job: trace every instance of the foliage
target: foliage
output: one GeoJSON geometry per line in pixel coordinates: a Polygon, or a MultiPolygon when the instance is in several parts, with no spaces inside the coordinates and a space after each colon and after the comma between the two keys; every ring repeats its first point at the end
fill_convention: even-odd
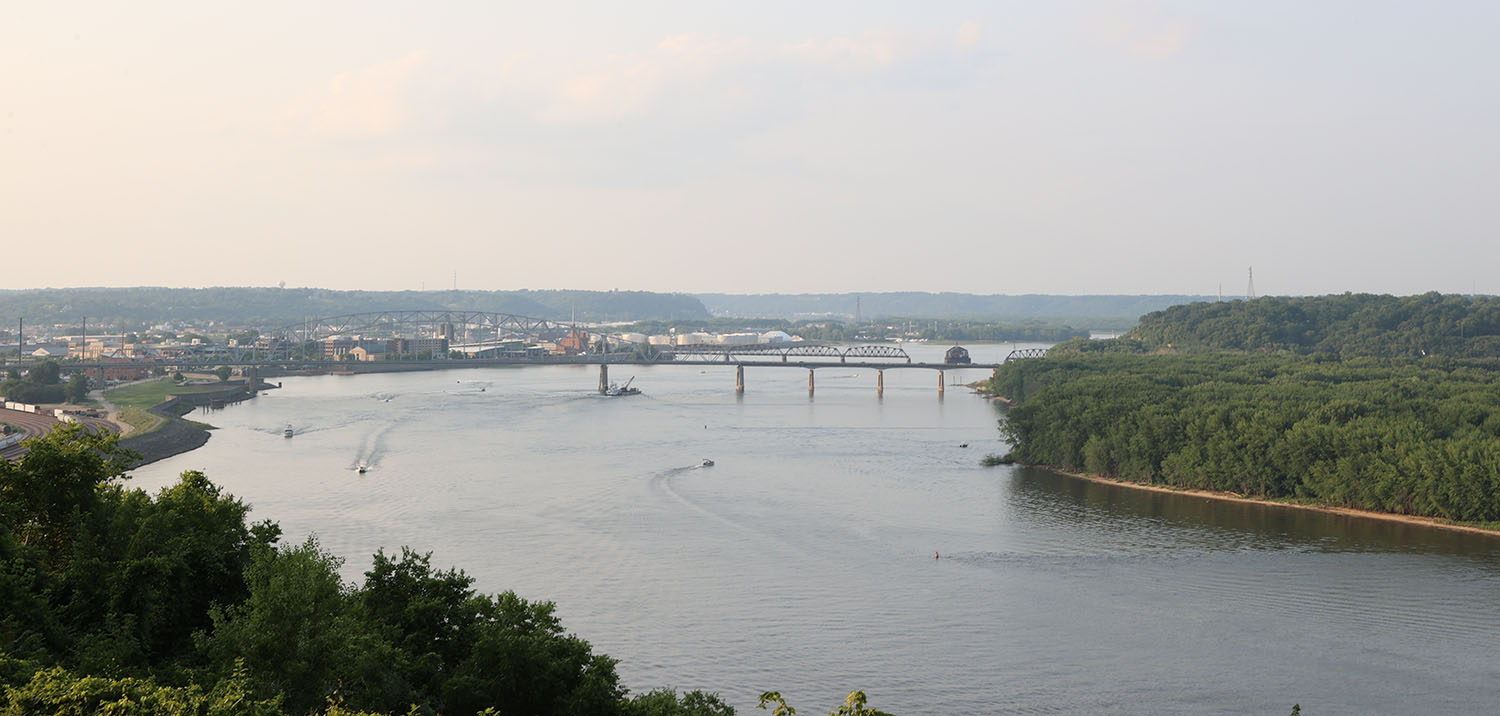
{"type": "Polygon", "coordinates": [[[214,369],[213,373],[218,377],[221,382],[227,382],[233,372],[231,367],[221,365],[214,369]]]}
{"type": "MultiPolygon", "coordinates": [[[[682,319],[708,317],[701,301],[689,295],[630,291],[339,291],[310,288],[217,287],[201,289],[134,287],[0,290],[0,325],[14,325],[19,317],[31,322],[73,321],[83,314],[111,324],[159,321],[212,321],[272,328],[299,323],[308,316],[327,316],[402,308],[417,310],[469,310],[503,312],[561,321],[575,314],[580,321],[635,320],[654,318],[682,319]]],[[[200,336],[183,334],[184,343],[200,336]]]]}
{"type": "Polygon", "coordinates": [[[706,294],[697,295],[714,316],[774,317],[793,319],[817,316],[838,318],[853,317],[857,312],[865,318],[900,316],[1008,321],[1038,321],[1084,325],[1101,329],[1124,329],[1134,324],[1137,316],[1173,305],[1203,300],[1205,296],[1139,295],[1068,296],[1052,295],[981,295],[945,292],[880,292],[853,294],[762,294],[758,295],[706,294]]]}
{"type": "Polygon", "coordinates": [[[674,689],[660,688],[632,697],[626,705],[625,716],[734,716],[735,709],[721,700],[718,695],[695,690],[678,695],[674,689]]]}
{"type": "Polygon", "coordinates": [[[1145,349],[1268,351],[1287,351],[1306,355],[1402,357],[1446,356],[1453,357],[1500,357],[1500,297],[1427,294],[1403,297],[1365,294],[1347,294],[1300,298],[1266,297],[1254,300],[1180,305],[1143,316],[1129,334],[1145,349]]]}
{"type": "MultiPolygon", "coordinates": [[[[864,691],[856,690],[850,692],[844,703],[831,712],[828,716],[893,716],[886,712],[868,707],[867,702],[867,697],[864,691]]],[[[765,710],[769,707],[773,707],[771,716],[795,716],[797,712],[785,700],[779,692],[769,691],[761,694],[758,703],[758,708],[765,710]]]]}
{"type": "Polygon", "coordinates": [[[1467,521],[1500,520],[1500,361],[1435,359],[1407,362],[1366,358],[1345,361],[1271,354],[1134,355],[1121,353],[1055,353],[1044,359],[1020,361],[1002,366],[991,380],[991,389],[1018,401],[1001,425],[1019,460],[1150,483],[1225,491],[1265,498],[1297,498],[1333,505],[1467,521]]]}
{"type": "Polygon", "coordinates": [[[30,403],[51,403],[62,402],[65,398],[65,390],[60,384],[60,366],[56,361],[48,359],[29,366],[23,378],[15,369],[8,370],[7,379],[0,383],[0,394],[9,400],[30,403]]]}
{"type": "Polygon", "coordinates": [[[70,375],[64,390],[66,399],[68,402],[76,404],[84,402],[87,398],[89,390],[88,379],[82,372],[70,375]]]}

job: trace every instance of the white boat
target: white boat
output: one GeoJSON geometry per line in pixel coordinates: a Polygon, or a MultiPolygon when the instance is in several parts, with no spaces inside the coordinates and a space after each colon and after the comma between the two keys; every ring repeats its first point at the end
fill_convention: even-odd
{"type": "Polygon", "coordinates": [[[369,467],[365,462],[361,461],[356,468],[358,473],[363,474],[368,471],[369,467]]]}
{"type": "Polygon", "coordinates": [[[701,460],[700,467],[711,467],[715,465],[715,462],[711,459],[705,458],[701,460]]]}

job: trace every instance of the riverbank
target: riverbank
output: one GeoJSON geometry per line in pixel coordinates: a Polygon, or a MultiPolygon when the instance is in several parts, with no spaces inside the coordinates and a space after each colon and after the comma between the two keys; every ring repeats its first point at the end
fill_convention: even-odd
{"type": "Polygon", "coordinates": [[[1047,465],[1026,465],[1070,477],[1091,482],[1153,492],[1176,494],[1225,501],[1321,512],[1331,514],[1374,519],[1484,535],[1500,538],[1500,529],[1444,520],[1439,518],[1391,513],[1323,505],[1246,497],[1234,493],[1142,483],[1085,473],[1074,472],[1047,465]]]}
{"type": "MultiPolygon", "coordinates": [[[[142,458],[132,467],[138,467],[196,449],[210,440],[212,425],[186,420],[182,416],[199,407],[224,405],[252,398],[260,391],[279,387],[262,381],[251,387],[242,380],[223,386],[200,386],[198,390],[187,387],[191,392],[173,393],[172,389],[179,386],[167,385],[161,388],[158,397],[165,398],[143,411],[161,421],[150,428],[122,438],[120,445],[138,454],[142,458]]],[[[142,395],[156,395],[155,386],[141,386],[142,395]]]]}

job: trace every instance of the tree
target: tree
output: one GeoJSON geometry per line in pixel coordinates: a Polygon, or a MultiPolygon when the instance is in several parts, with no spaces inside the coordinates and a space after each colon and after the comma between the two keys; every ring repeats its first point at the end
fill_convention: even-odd
{"type": "Polygon", "coordinates": [[[343,561],[324,550],[311,536],[302,545],[258,550],[243,575],[250,594],[242,603],[209,609],[212,629],[195,637],[200,650],[226,675],[241,658],[256,686],[256,693],[267,698],[282,693],[289,711],[303,714],[324,703],[340,689],[340,684],[355,685],[392,680],[384,678],[395,658],[392,647],[366,631],[350,613],[351,593],[337,572],[343,561]]]}
{"type": "Polygon", "coordinates": [[[626,716],[733,716],[735,712],[733,707],[723,702],[718,695],[696,690],[684,693],[679,696],[674,689],[659,688],[631,698],[626,707],[626,716]]]}
{"type": "Polygon", "coordinates": [[[27,372],[26,378],[29,382],[39,385],[57,385],[60,381],[60,366],[56,361],[49,359],[33,365],[27,372]]]}
{"type": "Polygon", "coordinates": [[[87,378],[82,372],[70,374],[65,390],[65,394],[68,402],[73,403],[81,403],[86,400],[89,388],[87,378]]]}
{"type": "Polygon", "coordinates": [[[221,382],[227,382],[232,373],[232,369],[228,366],[219,366],[214,370],[214,374],[217,375],[221,382]]]}
{"type": "Polygon", "coordinates": [[[0,523],[8,526],[22,546],[38,545],[50,550],[54,561],[63,559],[74,532],[74,510],[89,511],[100,500],[100,488],[112,480],[123,479],[125,470],[139,456],[119,447],[117,435],[76,423],[60,425],[47,435],[27,441],[28,451],[19,461],[0,461],[0,523]]]}

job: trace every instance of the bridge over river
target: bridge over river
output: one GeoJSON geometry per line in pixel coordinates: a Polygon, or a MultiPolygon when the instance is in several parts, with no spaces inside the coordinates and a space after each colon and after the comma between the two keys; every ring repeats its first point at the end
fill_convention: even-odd
{"type": "MultiPolygon", "coordinates": [[[[136,367],[202,369],[224,366],[239,367],[253,378],[304,370],[324,370],[355,373],[523,365],[599,365],[599,390],[607,390],[609,365],[676,366],[735,365],[737,392],[745,391],[745,368],[807,369],[809,392],[815,389],[815,370],[830,367],[870,369],[876,371],[876,391],[883,393],[885,369],[924,369],[938,371],[938,391],[943,392],[944,371],[958,369],[994,369],[1001,364],[916,362],[899,344],[837,344],[819,341],[791,341],[745,344],[694,343],[670,345],[629,338],[640,334],[608,332],[608,328],[484,311],[421,310],[376,312],[317,318],[272,330],[241,346],[177,346],[172,353],[128,360],[67,361],[62,366],[65,371],[136,367]],[[381,350],[354,351],[361,346],[378,346],[381,350]],[[416,350],[389,350],[397,346],[416,350]]],[[[1012,351],[1004,362],[1045,355],[1045,348],[1012,351]]]]}

